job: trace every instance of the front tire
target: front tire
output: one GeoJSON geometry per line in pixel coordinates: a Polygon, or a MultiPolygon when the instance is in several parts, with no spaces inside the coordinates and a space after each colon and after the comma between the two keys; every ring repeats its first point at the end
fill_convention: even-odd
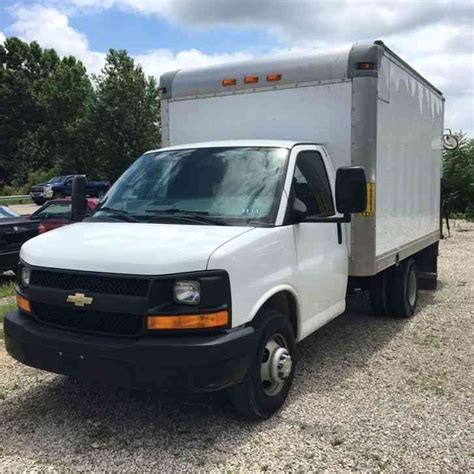
{"type": "Polygon", "coordinates": [[[33,201],[36,205],[41,206],[46,202],[46,199],[42,198],[32,198],[33,201]]]}
{"type": "Polygon", "coordinates": [[[258,319],[261,322],[256,324],[256,329],[260,331],[261,335],[256,352],[251,361],[245,381],[238,385],[230,388],[228,392],[231,402],[239,413],[249,418],[256,419],[267,419],[282,407],[288,395],[294,377],[296,344],[292,328],[287,316],[273,310],[263,310],[258,319]]]}
{"type": "Polygon", "coordinates": [[[391,299],[390,303],[392,316],[400,318],[407,318],[413,316],[415,312],[418,298],[418,282],[416,272],[416,265],[414,259],[410,259],[405,261],[393,270],[393,276],[391,288],[391,299]]]}

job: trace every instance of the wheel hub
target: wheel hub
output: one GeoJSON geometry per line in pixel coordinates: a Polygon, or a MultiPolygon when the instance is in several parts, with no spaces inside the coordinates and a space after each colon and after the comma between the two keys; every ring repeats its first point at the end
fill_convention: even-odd
{"type": "Polygon", "coordinates": [[[278,394],[291,374],[293,365],[291,356],[286,346],[286,342],[282,336],[274,336],[266,343],[265,347],[264,356],[261,365],[261,379],[264,391],[271,396],[278,394]]]}
{"type": "Polygon", "coordinates": [[[278,382],[286,380],[289,376],[291,372],[292,364],[291,356],[285,348],[281,348],[274,352],[271,364],[272,364],[272,373],[274,382],[278,382]]]}

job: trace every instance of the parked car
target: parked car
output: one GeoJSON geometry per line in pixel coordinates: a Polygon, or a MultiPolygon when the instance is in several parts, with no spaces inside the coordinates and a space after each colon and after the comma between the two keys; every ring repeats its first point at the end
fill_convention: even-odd
{"type": "MultiPolygon", "coordinates": [[[[40,234],[71,223],[71,199],[57,199],[46,203],[31,215],[31,219],[39,221],[39,232],[40,234]]],[[[97,199],[93,198],[87,198],[86,201],[87,205],[86,206],[85,217],[88,217],[92,215],[98,203],[97,199]]]]}
{"type": "Polygon", "coordinates": [[[0,272],[16,269],[19,260],[19,256],[21,245],[27,240],[37,235],[39,222],[34,219],[30,219],[26,217],[22,217],[6,206],[0,206],[0,272]]]}
{"type": "MultiPolygon", "coordinates": [[[[31,188],[30,195],[35,204],[42,205],[48,200],[56,199],[71,196],[72,189],[72,185],[75,175],[68,175],[66,176],[58,176],[51,179],[48,182],[35,185],[31,188]]],[[[86,195],[91,197],[102,198],[106,193],[110,187],[110,181],[87,181],[86,190],[86,195]]]]}

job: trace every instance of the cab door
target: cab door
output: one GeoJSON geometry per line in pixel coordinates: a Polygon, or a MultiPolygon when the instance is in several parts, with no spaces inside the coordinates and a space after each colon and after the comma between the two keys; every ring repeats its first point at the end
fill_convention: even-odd
{"type": "Polygon", "coordinates": [[[335,171],[331,161],[324,148],[316,145],[301,145],[293,148],[290,160],[290,169],[293,173],[288,195],[288,205],[291,206],[294,199],[301,201],[307,209],[307,216],[304,221],[293,225],[293,231],[296,253],[296,279],[301,300],[301,313],[302,319],[301,338],[309,334],[344,311],[348,272],[348,247],[345,241],[345,229],[338,229],[338,224],[331,222],[311,222],[311,218],[319,220],[338,216],[335,207],[335,171]]]}

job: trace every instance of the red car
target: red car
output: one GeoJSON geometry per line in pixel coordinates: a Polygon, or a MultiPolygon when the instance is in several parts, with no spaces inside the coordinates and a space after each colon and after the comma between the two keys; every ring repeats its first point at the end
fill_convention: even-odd
{"type": "MultiPolygon", "coordinates": [[[[39,232],[40,234],[54,229],[60,227],[70,224],[71,220],[71,203],[70,199],[58,199],[47,202],[31,215],[31,219],[33,219],[40,222],[39,227],[39,232]]],[[[86,218],[92,215],[97,205],[98,201],[97,199],[87,198],[86,218]]]]}

